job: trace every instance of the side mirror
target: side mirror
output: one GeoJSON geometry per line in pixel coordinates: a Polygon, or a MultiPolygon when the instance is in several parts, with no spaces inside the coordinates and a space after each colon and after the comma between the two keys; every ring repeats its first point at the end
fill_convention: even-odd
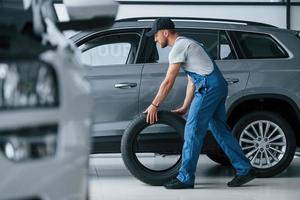
{"type": "Polygon", "coordinates": [[[82,30],[100,28],[110,27],[114,22],[118,9],[118,3],[113,0],[63,0],[63,4],[60,5],[65,7],[66,12],[65,15],[67,15],[64,20],[57,23],[58,28],[62,30],[82,30]]]}

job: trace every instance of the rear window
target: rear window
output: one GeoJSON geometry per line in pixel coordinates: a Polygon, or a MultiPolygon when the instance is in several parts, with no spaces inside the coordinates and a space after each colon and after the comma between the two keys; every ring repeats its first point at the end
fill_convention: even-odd
{"type": "Polygon", "coordinates": [[[243,32],[234,32],[234,34],[239,46],[242,53],[242,58],[249,59],[255,59],[276,58],[286,58],[289,56],[288,55],[284,50],[271,36],[264,34],[249,33],[243,32]]]}

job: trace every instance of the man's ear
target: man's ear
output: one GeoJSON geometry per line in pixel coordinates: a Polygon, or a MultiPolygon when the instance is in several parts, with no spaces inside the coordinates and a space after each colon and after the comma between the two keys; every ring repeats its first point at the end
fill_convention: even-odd
{"type": "Polygon", "coordinates": [[[166,37],[170,36],[169,35],[169,31],[167,30],[163,30],[163,35],[166,37]]]}

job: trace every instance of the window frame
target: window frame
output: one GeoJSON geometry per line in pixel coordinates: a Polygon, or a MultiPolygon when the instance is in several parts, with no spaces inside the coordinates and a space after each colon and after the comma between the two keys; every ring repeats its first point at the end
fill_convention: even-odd
{"type": "Polygon", "coordinates": [[[225,30],[219,30],[218,35],[219,39],[218,44],[218,58],[215,60],[220,61],[224,61],[224,60],[228,61],[233,60],[237,60],[238,58],[238,56],[235,48],[229,35],[228,36],[228,32],[225,30]],[[219,58],[221,57],[221,36],[222,32],[224,34],[227,40],[234,57],[235,58],[227,59],[223,59],[219,58]]]}
{"type": "Polygon", "coordinates": [[[121,65],[136,64],[137,59],[139,55],[140,47],[141,49],[141,44],[143,37],[143,29],[141,28],[135,28],[133,29],[129,29],[111,30],[98,32],[94,32],[86,36],[82,37],[82,39],[81,39],[76,42],[78,47],[82,53],[82,51],[81,46],[90,41],[96,39],[100,39],[106,37],[116,36],[121,35],[135,35],[139,37],[139,40],[137,41],[136,50],[134,57],[132,60],[132,62],[128,63],[130,56],[131,53],[132,55],[132,50],[133,46],[132,44],[133,43],[127,42],[131,44],[131,46],[127,59],[125,64],[119,64],[99,65],[95,65],[98,66],[102,66],[117,65],[121,65]]]}
{"type": "MultiPolygon", "coordinates": [[[[227,30],[221,29],[212,29],[206,28],[188,27],[179,27],[175,30],[181,33],[187,32],[202,31],[200,30],[207,31],[216,31],[218,34],[218,38],[217,55],[217,59],[212,59],[215,61],[228,61],[240,59],[237,53],[237,51],[229,34],[227,30]],[[220,37],[221,33],[224,33],[225,36],[228,41],[229,44],[232,52],[234,54],[234,58],[230,59],[223,59],[225,60],[220,59],[220,37]]],[[[157,45],[152,45],[155,44],[154,39],[152,40],[154,41],[150,41],[151,37],[149,38],[143,34],[143,40],[144,46],[151,46],[152,49],[149,51],[153,51],[151,50],[157,45]],[[149,40],[151,43],[150,45],[149,40]]],[[[167,63],[160,63],[148,62],[144,62],[144,64],[169,64],[167,63]]],[[[144,60],[146,59],[142,53],[140,51],[139,59],[144,60]]],[[[149,31],[151,29],[149,28],[145,28],[144,31],[145,32],[149,31]]]]}

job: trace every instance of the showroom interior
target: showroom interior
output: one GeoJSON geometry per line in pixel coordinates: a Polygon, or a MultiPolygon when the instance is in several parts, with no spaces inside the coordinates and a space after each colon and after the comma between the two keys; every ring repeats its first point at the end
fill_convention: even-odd
{"type": "Polygon", "coordinates": [[[203,199],[246,200],[299,199],[300,163],[300,0],[84,0],[0,0],[0,200],[110,200],[125,199],[168,200],[203,199]],[[200,53],[197,60],[190,61],[193,44],[200,53]],[[188,157],[195,160],[194,169],[188,161],[188,157]],[[185,49],[179,49],[180,41],[185,41],[185,49]],[[184,61],[175,61],[180,55],[184,55],[184,61]],[[202,68],[193,67],[197,62],[202,68]],[[210,102],[211,95],[217,99],[210,102]],[[182,175],[191,171],[191,175],[182,175]]]}

